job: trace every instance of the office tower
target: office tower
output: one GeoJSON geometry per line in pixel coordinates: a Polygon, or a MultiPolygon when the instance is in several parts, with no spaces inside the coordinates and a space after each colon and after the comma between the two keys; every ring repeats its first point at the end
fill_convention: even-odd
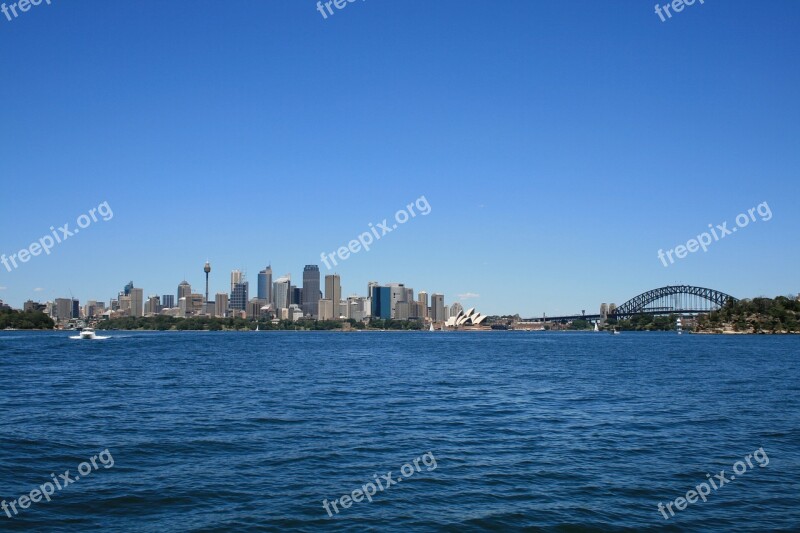
{"type": "Polygon", "coordinates": [[[395,314],[394,318],[398,320],[408,320],[410,315],[409,310],[409,303],[404,301],[396,302],[395,314]]]}
{"type": "Polygon", "coordinates": [[[405,301],[406,293],[406,289],[403,283],[390,283],[386,285],[390,288],[391,302],[391,316],[393,319],[396,315],[396,307],[397,303],[401,301],[405,301]]]}
{"type": "Polygon", "coordinates": [[[290,302],[290,306],[293,304],[298,306],[302,308],[302,288],[291,285],[290,288],[290,296],[291,294],[290,302]]]}
{"type": "Polygon", "coordinates": [[[289,274],[277,279],[273,287],[274,304],[276,311],[283,309],[288,309],[290,305],[290,292],[291,278],[289,274]]]}
{"type": "Polygon", "coordinates": [[[79,300],[73,298],[72,301],[72,318],[80,318],[80,307],[79,300]]]}
{"type": "Polygon", "coordinates": [[[303,275],[303,289],[302,293],[303,307],[302,307],[304,314],[317,318],[318,314],[318,303],[320,299],[320,273],[318,265],[305,265],[303,275]]]}
{"type": "Polygon", "coordinates": [[[129,293],[131,309],[131,317],[139,317],[143,316],[143,305],[144,301],[143,290],[142,288],[130,288],[129,293]]]}
{"type": "Polygon", "coordinates": [[[227,315],[229,299],[227,293],[217,293],[215,296],[215,317],[226,317],[227,315]]]}
{"type": "Polygon", "coordinates": [[[344,316],[348,319],[352,319],[358,321],[362,321],[365,317],[365,305],[368,299],[355,295],[354,295],[347,298],[346,311],[344,316]]]}
{"type": "Polygon", "coordinates": [[[319,320],[332,320],[338,317],[334,317],[334,310],[335,306],[333,301],[328,299],[320,299],[318,303],[319,315],[319,320]]]}
{"type": "Polygon", "coordinates": [[[455,302],[450,308],[449,315],[450,317],[454,317],[458,315],[459,313],[463,312],[463,307],[459,302],[455,302]]]}
{"type": "Polygon", "coordinates": [[[130,290],[134,288],[133,282],[131,281],[126,285],[125,285],[123,293],[124,296],[130,296],[130,290]]]}
{"type": "Polygon", "coordinates": [[[325,299],[332,301],[332,311],[334,320],[339,318],[339,307],[341,299],[341,287],[340,276],[336,274],[325,276],[325,299]]]}
{"type": "Polygon", "coordinates": [[[239,283],[242,283],[243,279],[243,275],[241,271],[237,270],[233,270],[231,273],[231,292],[232,292],[235,285],[239,283]]]}
{"type": "Polygon", "coordinates": [[[249,298],[249,282],[240,280],[244,279],[240,276],[239,279],[233,286],[230,299],[230,308],[233,310],[245,311],[246,309],[249,298]]]}
{"type": "Polygon", "coordinates": [[[420,313],[419,318],[428,318],[429,313],[428,312],[428,305],[429,307],[428,298],[428,293],[425,291],[420,291],[418,294],[418,300],[420,307],[419,311],[420,313]]]}
{"type": "Polygon", "coordinates": [[[118,297],[119,307],[119,311],[127,316],[131,316],[131,296],[122,295],[118,297]]]}
{"type": "Polygon", "coordinates": [[[273,280],[271,265],[266,267],[266,268],[258,273],[257,299],[266,300],[268,304],[274,303],[272,290],[273,280]]]}
{"type": "Polygon", "coordinates": [[[209,262],[207,261],[204,266],[205,280],[206,281],[205,286],[204,310],[205,313],[207,311],[207,307],[209,292],[209,275],[211,271],[211,267],[209,262]]]}
{"type": "Polygon", "coordinates": [[[432,322],[440,322],[446,320],[445,316],[444,303],[444,295],[436,293],[431,296],[431,310],[430,314],[432,322]]]}
{"type": "Polygon", "coordinates": [[[55,305],[54,314],[53,318],[57,321],[65,320],[69,320],[72,316],[72,299],[62,298],[56,298],[55,301],[55,305]]]}
{"type": "Polygon", "coordinates": [[[391,318],[391,291],[390,287],[376,286],[372,286],[372,295],[371,316],[380,319],[387,319],[391,318]]]}
{"type": "Polygon", "coordinates": [[[175,306],[175,295],[167,294],[169,295],[162,295],[161,301],[162,303],[162,308],[168,309],[176,307],[175,306]]]}
{"type": "Polygon", "coordinates": [[[372,293],[373,291],[373,287],[375,287],[380,286],[379,282],[375,281],[369,281],[368,284],[367,298],[371,298],[372,293]]]}
{"type": "Polygon", "coordinates": [[[161,309],[160,300],[159,296],[155,295],[151,295],[145,303],[145,315],[150,314],[156,314],[160,313],[161,309]]]}
{"type": "Polygon", "coordinates": [[[192,292],[191,286],[188,282],[184,280],[179,284],[177,292],[177,300],[180,300],[180,298],[188,297],[192,292]]]}

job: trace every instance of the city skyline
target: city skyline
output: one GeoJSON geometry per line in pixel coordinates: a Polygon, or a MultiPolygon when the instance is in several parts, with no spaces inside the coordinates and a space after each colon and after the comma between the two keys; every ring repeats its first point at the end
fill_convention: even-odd
{"type": "Polygon", "coordinates": [[[324,19],[302,2],[256,4],[222,14],[161,3],[158,18],[134,4],[55,3],[4,25],[0,45],[27,53],[4,55],[8,94],[19,95],[15,105],[4,108],[0,147],[0,172],[23,201],[2,201],[5,221],[23,221],[0,236],[0,254],[15,254],[65,224],[107,201],[114,219],[99,222],[12,271],[0,266],[0,299],[17,307],[29,298],[50,300],[70,293],[106,300],[128,279],[161,295],[186,276],[196,289],[203,283],[196,266],[212,259],[210,295],[227,288],[221,273],[247,269],[254,294],[257,272],[271,262],[275,277],[291,272],[293,281],[302,279],[302,268],[388,219],[423,195],[434,208],[335,266],[348,295],[376,276],[451,295],[466,295],[486,313],[569,314],[598,302],[621,301],[654,287],[683,283],[716,288],[740,297],[797,293],[796,201],[800,192],[794,169],[800,167],[796,63],[800,42],[774,37],[793,34],[800,6],[789,2],[753,7],[738,0],[695,7],[663,24],[650,6],[615,11],[593,1],[564,6],[512,0],[501,9],[474,10],[448,0],[437,2],[374,3],[324,19]],[[765,201],[775,215],[686,258],[657,256],[765,201]],[[133,49],[114,38],[102,49],[80,35],[94,35],[100,27],[122,39],[134,39],[147,26],[149,46],[133,49]],[[59,142],[19,143],[20,131],[59,142]],[[211,16],[220,37],[211,43],[205,29],[211,16]],[[185,66],[178,58],[196,53],[200,63],[185,66]],[[748,14],[748,33],[741,33],[742,12],[748,14]],[[174,25],[183,28],[183,39],[176,46],[174,25]],[[97,88],[87,100],[85,83],[97,88]]]}

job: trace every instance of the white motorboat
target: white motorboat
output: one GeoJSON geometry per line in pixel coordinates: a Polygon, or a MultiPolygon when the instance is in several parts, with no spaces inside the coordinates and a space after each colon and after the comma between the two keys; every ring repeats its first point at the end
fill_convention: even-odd
{"type": "Polygon", "coordinates": [[[85,340],[95,340],[96,338],[96,334],[94,329],[92,328],[85,328],[81,330],[80,335],[80,339],[85,340]]]}

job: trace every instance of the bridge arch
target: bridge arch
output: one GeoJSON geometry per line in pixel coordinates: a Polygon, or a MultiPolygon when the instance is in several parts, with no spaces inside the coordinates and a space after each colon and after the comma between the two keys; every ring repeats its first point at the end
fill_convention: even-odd
{"type": "Polygon", "coordinates": [[[618,307],[609,315],[618,318],[627,318],[640,313],[651,314],[688,313],[696,313],[712,311],[721,308],[728,300],[737,301],[737,299],[725,293],[713,289],[684,285],[667,286],[645,292],[627,301],[618,307]]]}

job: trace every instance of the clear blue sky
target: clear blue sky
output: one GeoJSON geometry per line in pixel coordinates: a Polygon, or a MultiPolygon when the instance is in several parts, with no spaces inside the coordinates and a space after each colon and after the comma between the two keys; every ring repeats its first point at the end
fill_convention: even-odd
{"type": "Polygon", "coordinates": [[[109,300],[131,279],[148,294],[174,293],[183,277],[199,289],[205,259],[213,263],[211,292],[228,291],[230,269],[246,269],[254,292],[257,271],[271,261],[276,276],[289,272],[299,285],[303,266],[336,249],[423,194],[433,207],[430,215],[414,219],[339,266],[344,294],[365,293],[368,280],[403,282],[418,291],[443,292],[449,305],[461,294],[481,295],[464,301],[486,313],[554,314],[596,310],[601,302],[621,302],[645,290],[679,282],[715,288],[742,297],[797,293],[800,147],[800,3],[705,0],[661,23],[650,2],[596,2],[373,0],[352,3],[325,21],[312,0],[124,2],[51,0],[9,21],[0,14],[0,74],[3,90],[0,118],[0,253],[11,254],[96,206],[109,201],[115,218],[95,225],[9,273],[0,266],[0,299],[19,307],[28,298],[43,300],[65,296],[109,300]],[[766,200],[774,215],[665,268],[655,254],[680,244],[766,200]]]}

